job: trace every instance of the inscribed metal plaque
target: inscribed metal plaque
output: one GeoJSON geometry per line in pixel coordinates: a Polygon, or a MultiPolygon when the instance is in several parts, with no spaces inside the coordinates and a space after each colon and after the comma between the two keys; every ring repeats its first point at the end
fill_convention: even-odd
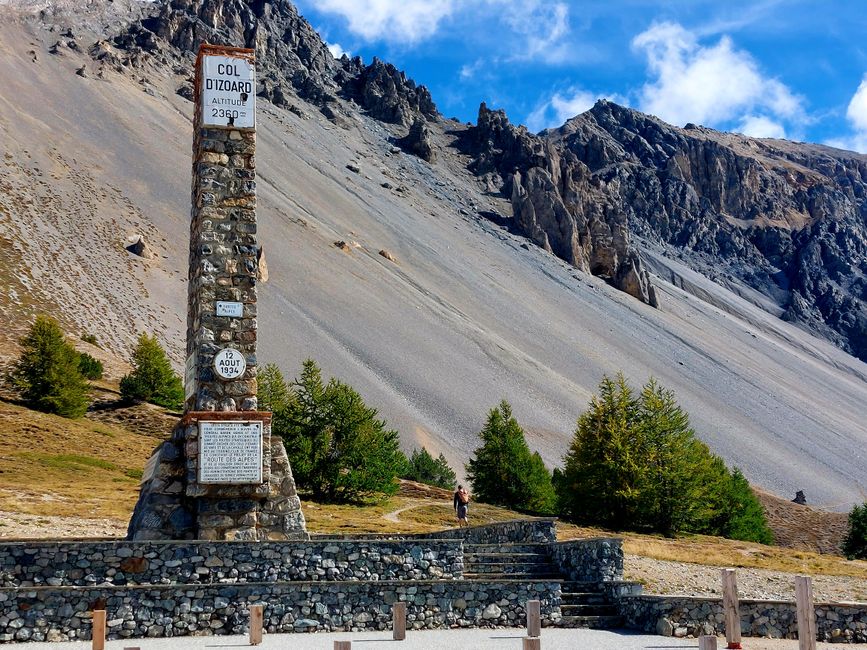
{"type": "Polygon", "coordinates": [[[216,304],[216,316],[239,318],[243,317],[243,303],[239,302],[217,301],[216,304]]]}
{"type": "Polygon", "coordinates": [[[214,370],[221,379],[229,380],[242,378],[246,370],[246,360],[243,354],[239,351],[233,348],[224,348],[217,353],[214,358],[214,370]]]}
{"type": "Polygon", "coordinates": [[[199,439],[198,482],[204,484],[258,484],[262,482],[263,449],[262,445],[263,425],[262,421],[199,421],[199,439]]]}
{"type": "Polygon", "coordinates": [[[202,73],[201,82],[202,102],[201,109],[203,126],[214,126],[244,128],[255,128],[255,66],[249,59],[225,56],[205,55],[202,61],[202,73]]]}

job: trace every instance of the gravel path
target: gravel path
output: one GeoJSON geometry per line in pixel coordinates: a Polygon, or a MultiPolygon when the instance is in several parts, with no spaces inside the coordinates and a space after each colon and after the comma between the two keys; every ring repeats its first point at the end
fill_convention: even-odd
{"type": "MultiPolygon", "coordinates": [[[[720,579],[720,568],[702,565],[665,561],[627,555],[624,564],[625,579],[643,582],[646,592],[695,596],[721,596],[720,579]]],[[[772,600],[794,600],[794,574],[760,569],[738,568],[737,573],[739,597],[772,600]]],[[[867,602],[867,580],[852,577],[813,575],[814,596],[816,601],[835,602],[867,602]]]]}

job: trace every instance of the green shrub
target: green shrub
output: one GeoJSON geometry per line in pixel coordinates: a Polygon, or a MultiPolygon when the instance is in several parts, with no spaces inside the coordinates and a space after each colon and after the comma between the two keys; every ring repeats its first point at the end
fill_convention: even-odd
{"type": "Polygon", "coordinates": [[[656,531],[669,535],[679,531],[697,532],[768,543],[773,539],[760,504],[740,471],[729,472],[724,462],[696,437],[685,411],[677,404],[673,393],[650,379],[637,397],[620,373],[615,379],[604,377],[588,409],[578,420],[578,426],[564,461],[563,471],[556,476],[557,500],[561,514],[572,520],[614,528],[656,531]]]}
{"type": "Polygon", "coordinates": [[[859,505],[854,506],[848,517],[848,530],[843,543],[843,551],[848,559],[867,559],[867,501],[863,505],[859,505]]]}
{"type": "Polygon", "coordinates": [[[100,347],[97,338],[94,334],[89,333],[81,336],[81,340],[97,347],[100,347]]]}
{"type": "Polygon", "coordinates": [[[38,316],[27,334],[19,340],[23,350],[12,371],[10,378],[13,385],[20,393],[22,399],[30,408],[71,418],[81,417],[85,412],[89,403],[88,385],[79,368],[79,355],[72,346],[67,343],[57,321],[45,316],[38,316]]]}
{"type": "Polygon", "coordinates": [[[512,414],[510,404],[503,400],[499,406],[492,409],[489,413],[486,425],[480,433],[482,443],[465,467],[476,500],[534,514],[549,514],[554,511],[555,497],[550,475],[538,453],[532,454],[527,445],[524,432],[512,414]]]}
{"type": "Polygon", "coordinates": [[[97,380],[102,379],[104,370],[102,362],[87,353],[79,353],[79,362],[78,366],[80,371],[85,378],[91,380],[97,380]]]}
{"type": "Polygon", "coordinates": [[[441,454],[436,459],[423,447],[413,451],[407,462],[407,466],[401,474],[402,478],[446,489],[451,489],[455,487],[457,479],[455,473],[448,464],[447,459],[441,454]]]}
{"type": "Polygon", "coordinates": [[[315,497],[332,502],[357,502],[378,494],[394,494],[397,490],[396,475],[404,468],[406,460],[399,448],[398,432],[386,428],[385,421],[377,418],[377,411],[366,406],[362,398],[353,388],[333,378],[325,385],[320,370],[313,360],[304,361],[301,377],[292,384],[293,399],[275,412],[272,431],[283,438],[297,485],[311,491],[315,497]]]}
{"type": "Polygon", "coordinates": [[[132,361],[133,371],[121,379],[120,390],[123,398],[132,401],[141,401],[153,403],[171,409],[182,409],[184,399],[184,390],[180,377],[174,373],[167,355],[155,337],[142,333],[133,352],[132,361]]]}

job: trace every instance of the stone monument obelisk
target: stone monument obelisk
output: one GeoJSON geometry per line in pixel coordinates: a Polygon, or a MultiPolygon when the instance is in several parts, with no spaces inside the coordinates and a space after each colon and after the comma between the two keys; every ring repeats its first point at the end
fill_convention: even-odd
{"type": "Polygon", "coordinates": [[[169,439],[159,446],[143,472],[140,497],[129,525],[129,539],[307,539],[305,523],[283,442],[271,433],[271,413],[257,411],[257,233],[255,167],[255,56],[253,50],[201,45],[196,62],[193,155],[184,415],[169,439]]]}

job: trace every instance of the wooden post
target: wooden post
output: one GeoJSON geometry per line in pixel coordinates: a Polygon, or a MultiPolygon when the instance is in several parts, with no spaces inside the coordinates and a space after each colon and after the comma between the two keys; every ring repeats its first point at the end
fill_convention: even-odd
{"type": "Polygon", "coordinates": [[[249,636],[250,645],[258,645],[262,643],[263,629],[264,607],[263,605],[251,605],[249,608],[250,613],[249,636]]]}
{"type": "Polygon", "coordinates": [[[522,650],[541,650],[541,641],[540,637],[526,637],[522,639],[523,643],[522,650]]]}
{"type": "Polygon", "coordinates": [[[335,640],[333,646],[333,650],[351,650],[351,641],[341,641],[335,640]]]}
{"type": "Polygon", "coordinates": [[[106,632],[106,610],[94,610],[92,613],[92,650],[105,650],[106,632]]]}
{"type": "Polygon", "coordinates": [[[812,584],[811,578],[806,576],[796,576],[795,581],[799,650],[816,650],[816,620],[814,608],[812,584]]]}
{"type": "Polygon", "coordinates": [[[699,639],[699,650],[717,650],[717,636],[701,636],[699,639]]]}
{"type": "Polygon", "coordinates": [[[393,640],[405,640],[406,636],[406,618],[407,606],[406,602],[395,602],[393,605],[393,640]]]}
{"type": "Polygon", "coordinates": [[[728,649],[736,650],[741,648],[741,629],[739,611],[739,605],[735,571],[730,569],[723,569],[721,575],[722,579],[723,597],[723,605],[725,617],[725,627],[727,646],[728,649]]]}
{"type": "Polygon", "coordinates": [[[526,604],[527,620],[527,637],[539,637],[540,635],[541,627],[540,600],[528,600],[526,604]]]}

